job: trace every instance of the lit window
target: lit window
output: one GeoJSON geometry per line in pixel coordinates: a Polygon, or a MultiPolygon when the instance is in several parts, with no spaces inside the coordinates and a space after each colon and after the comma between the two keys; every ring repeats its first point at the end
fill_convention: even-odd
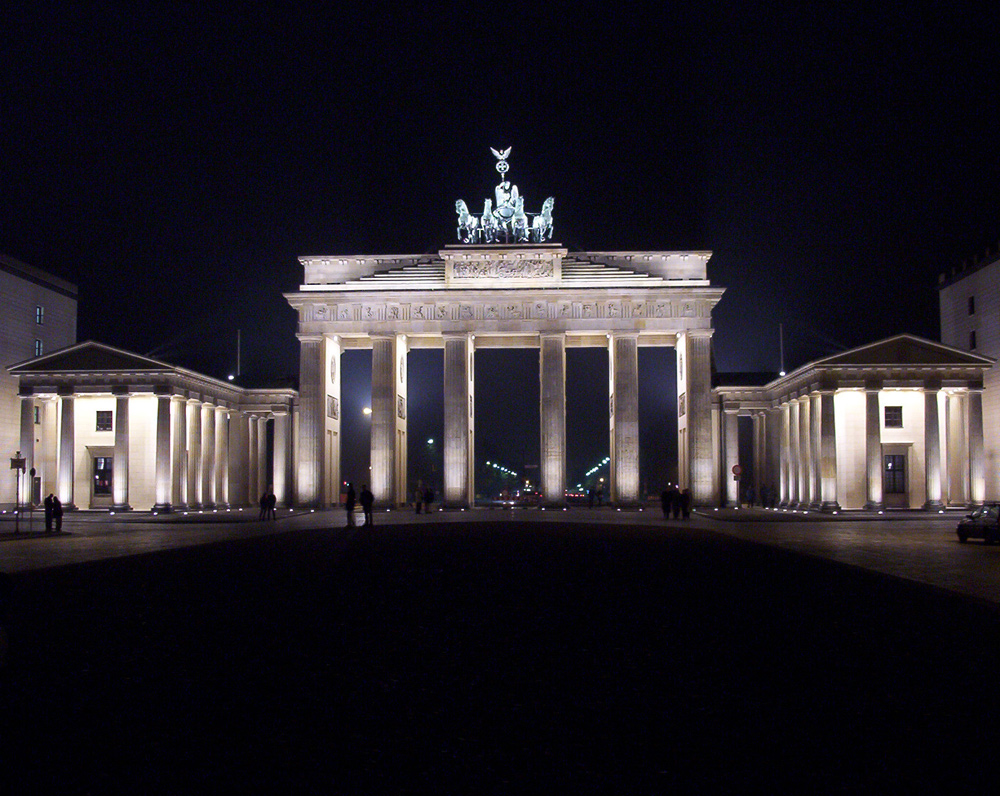
{"type": "Polygon", "coordinates": [[[903,428],[903,421],[902,406],[886,406],[884,411],[885,427],[888,428],[903,428]]]}
{"type": "Polygon", "coordinates": [[[36,357],[43,355],[43,342],[36,338],[34,346],[34,354],[36,357]]]}
{"type": "Polygon", "coordinates": [[[96,431],[113,431],[113,411],[96,411],[96,431]]]}
{"type": "Polygon", "coordinates": [[[968,315],[975,315],[975,296],[968,296],[968,315]]]}
{"type": "Polygon", "coordinates": [[[34,421],[35,425],[40,424],[41,420],[40,415],[40,407],[35,405],[34,410],[34,421]]]}
{"type": "Polygon", "coordinates": [[[40,306],[36,306],[36,324],[40,325],[44,323],[44,307],[39,305],[40,306]]]}
{"type": "Polygon", "coordinates": [[[976,331],[972,330],[969,334],[969,350],[975,350],[977,346],[976,335],[976,331]]]}

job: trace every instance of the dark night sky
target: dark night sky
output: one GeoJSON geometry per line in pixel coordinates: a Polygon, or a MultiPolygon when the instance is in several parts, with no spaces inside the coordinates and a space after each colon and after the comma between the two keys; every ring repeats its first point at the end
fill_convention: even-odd
{"type": "MultiPolygon", "coordinates": [[[[715,314],[717,367],[729,371],[777,369],[779,321],[786,325],[786,366],[901,331],[937,337],[937,274],[999,239],[996,66],[1000,12],[900,11],[897,4],[838,4],[823,12],[802,4],[747,4],[742,11],[671,8],[653,13],[609,4],[597,14],[557,7],[466,5],[443,13],[426,9],[352,12],[331,5],[322,11],[214,11],[188,4],[62,4],[37,2],[4,10],[0,158],[0,250],[78,283],[80,290],[79,334],[221,376],[233,367],[236,328],[242,328],[247,374],[267,379],[297,372],[294,316],[280,295],[302,281],[296,255],[431,252],[453,241],[455,198],[478,205],[497,180],[489,147],[513,146],[511,175],[532,209],[547,195],[556,197],[556,239],[573,249],[711,249],[710,278],[728,289],[715,314]]],[[[507,369],[537,382],[537,354],[507,369]]],[[[524,417],[525,439],[537,439],[537,417],[524,417]]],[[[476,383],[481,395],[502,387],[476,383]]]]}

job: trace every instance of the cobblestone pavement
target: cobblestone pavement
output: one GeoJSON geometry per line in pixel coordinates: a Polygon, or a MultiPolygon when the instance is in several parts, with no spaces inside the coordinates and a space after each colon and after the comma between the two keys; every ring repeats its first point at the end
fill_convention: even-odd
{"type": "MultiPolygon", "coordinates": [[[[647,527],[652,532],[668,532],[671,527],[689,527],[736,537],[928,584],[1000,604],[1000,546],[988,547],[977,541],[960,544],[954,531],[962,512],[939,514],[910,512],[879,516],[859,514],[796,516],[756,510],[725,510],[697,513],[690,520],[664,521],[658,511],[647,509],[643,512],[572,508],[564,511],[481,509],[471,512],[436,512],[428,517],[405,510],[376,513],[377,527],[436,522],[490,521],[501,525],[512,520],[542,522],[566,521],[647,527]]],[[[344,527],[347,519],[340,510],[310,512],[283,510],[276,521],[257,521],[255,511],[153,516],[143,513],[111,516],[107,514],[82,512],[67,515],[61,535],[47,536],[39,532],[41,517],[34,518],[34,533],[27,532],[25,523],[17,537],[10,517],[0,519],[0,571],[12,573],[231,540],[251,538],[302,529],[344,527]]]]}

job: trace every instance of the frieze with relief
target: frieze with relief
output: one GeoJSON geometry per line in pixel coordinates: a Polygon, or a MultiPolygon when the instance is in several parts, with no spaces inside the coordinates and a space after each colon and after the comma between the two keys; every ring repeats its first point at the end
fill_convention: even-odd
{"type": "Polygon", "coordinates": [[[520,259],[516,260],[498,259],[464,262],[455,262],[453,268],[453,278],[460,279],[529,279],[550,278],[554,276],[554,268],[552,260],[534,259],[520,259]]]}

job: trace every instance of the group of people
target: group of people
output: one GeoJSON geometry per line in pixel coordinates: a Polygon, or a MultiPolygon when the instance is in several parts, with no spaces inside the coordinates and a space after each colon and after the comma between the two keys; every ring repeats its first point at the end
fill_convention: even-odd
{"type": "Polygon", "coordinates": [[[364,519],[362,527],[373,526],[373,512],[374,496],[366,484],[362,484],[360,496],[357,495],[352,484],[348,484],[346,496],[345,505],[347,520],[347,524],[350,528],[355,526],[355,510],[357,502],[360,501],[364,517],[364,519]]]}
{"type": "Polygon", "coordinates": [[[603,487],[599,484],[595,487],[590,487],[588,491],[588,505],[590,508],[594,508],[595,500],[599,508],[603,505],[603,487]]]}
{"type": "Polygon", "coordinates": [[[261,495],[259,503],[260,509],[259,516],[259,520],[272,519],[276,519],[276,497],[272,490],[265,492],[261,495]]]}
{"type": "MultiPolygon", "coordinates": [[[[759,504],[762,508],[773,508],[775,503],[776,494],[763,483],[760,487],[759,504]]],[[[753,508],[757,503],[757,493],[752,485],[747,488],[745,495],[745,501],[749,508],[753,508]]]]}
{"type": "Polygon", "coordinates": [[[62,526],[63,509],[60,499],[51,493],[43,500],[45,524],[45,533],[52,533],[54,523],[56,532],[61,532],[62,526]]]}
{"type": "Polygon", "coordinates": [[[676,485],[670,484],[661,494],[661,501],[663,514],[664,518],[672,518],[677,519],[682,517],[687,520],[690,516],[691,510],[691,497],[689,489],[680,490],[676,485]]]}

